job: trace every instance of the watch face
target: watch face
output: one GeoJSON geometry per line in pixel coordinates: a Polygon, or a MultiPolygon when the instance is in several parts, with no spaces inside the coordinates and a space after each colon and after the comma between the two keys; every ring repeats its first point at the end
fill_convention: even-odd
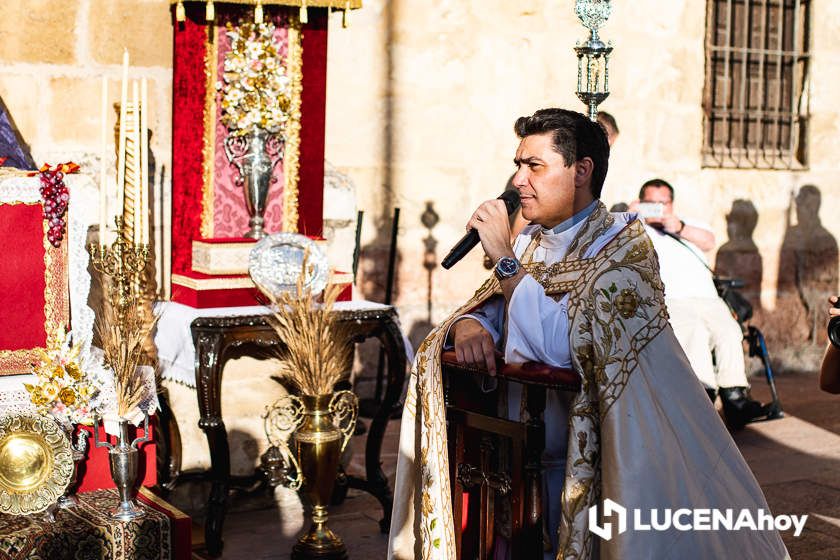
{"type": "Polygon", "coordinates": [[[508,278],[514,276],[518,271],[520,266],[518,261],[516,259],[509,257],[503,257],[498,262],[496,266],[497,274],[502,278],[508,278]]]}

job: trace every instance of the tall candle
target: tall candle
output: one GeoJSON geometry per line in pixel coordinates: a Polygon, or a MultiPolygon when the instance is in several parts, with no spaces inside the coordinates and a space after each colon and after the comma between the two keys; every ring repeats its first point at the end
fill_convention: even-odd
{"type": "Polygon", "coordinates": [[[135,244],[141,244],[140,226],[141,214],[140,201],[142,197],[143,174],[142,165],[142,159],[140,151],[140,116],[139,112],[140,106],[139,88],[136,79],[132,84],[132,104],[133,108],[132,129],[133,153],[135,157],[134,163],[134,184],[135,188],[132,212],[134,220],[133,225],[132,238],[135,244]]]}
{"type": "Polygon", "coordinates": [[[101,111],[101,147],[100,170],[100,195],[99,230],[99,238],[100,246],[104,245],[107,226],[107,186],[106,171],[107,149],[107,113],[108,89],[107,78],[103,75],[102,80],[101,111]]]}
{"type": "Polygon", "coordinates": [[[140,184],[140,216],[141,236],[142,242],[148,244],[149,240],[149,222],[148,218],[149,200],[149,170],[148,166],[149,162],[148,153],[148,88],[147,79],[144,77],[141,82],[141,103],[140,108],[141,124],[140,128],[141,140],[141,174],[142,180],[140,184]]]}
{"type": "MultiPolygon", "coordinates": [[[[119,137],[118,158],[117,183],[118,215],[122,217],[124,210],[124,199],[125,177],[126,168],[125,164],[126,138],[126,115],[128,91],[128,71],[129,57],[128,50],[125,48],[123,58],[123,69],[121,87],[119,137]]],[[[122,236],[122,231],[117,233],[122,236]]]]}

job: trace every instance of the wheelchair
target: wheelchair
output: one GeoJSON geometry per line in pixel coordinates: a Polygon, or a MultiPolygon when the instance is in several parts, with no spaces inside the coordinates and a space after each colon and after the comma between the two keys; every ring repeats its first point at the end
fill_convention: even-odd
{"type": "Polygon", "coordinates": [[[762,362],[766,380],[770,390],[772,401],[765,406],[766,415],[755,419],[750,422],[771,420],[785,417],[775,384],[770,358],[764,335],[759,328],[748,323],[753,315],[753,307],[749,302],[738,290],[743,289],[745,283],[740,279],[714,276],[713,280],[719,295],[727,305],[740,326],[748,347],[748,357],[758,357],[762,362]]]}

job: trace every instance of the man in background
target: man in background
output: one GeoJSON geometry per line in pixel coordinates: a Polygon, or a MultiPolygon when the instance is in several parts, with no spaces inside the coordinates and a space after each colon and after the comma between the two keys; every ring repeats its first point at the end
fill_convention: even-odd
{"type": "Polygon", "coordinates": [[[606,133],[609,146],[612,147],[620,132],[615,119],[611,114],[605,111],[599,111],[597,114],[597,122],[602,125],[606,133]]]}
{"type": "Polygon", "coordinates": [[[706,226],[680,218],[673,211],[674,189],[666,180],[654,179],[643,184],[639,193],[639,200],[631,205],[630,210],[638,212],[652,241],[659,259],[660,272],[665,288],[665,301],[670,317],[669,321],[697,376],[713,401],[720,393],[727,422],[732,428],[739,429],[752,420],[765,416],[768,409],[749,397],[744,358],[742,329],[726,304],[719,296],[704,254],[715,247],[715,236],[706,226]]]}

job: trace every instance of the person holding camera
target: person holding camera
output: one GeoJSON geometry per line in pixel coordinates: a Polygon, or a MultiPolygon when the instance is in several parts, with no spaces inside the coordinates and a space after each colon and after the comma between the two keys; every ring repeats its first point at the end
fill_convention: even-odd
{"type": "Polygon", "coordinates": [[[828,313],[830,320],[828,328],[830,341],[827,346],[821,365],[820,372],[820,386],[821,390],[833,394],[840,394],[840,349],[830,340],[836,340],[840,334],[840,323],[840,308],[838,308],[838,296],[831,296],[829,299],[830,306],[828,309],[828,313]]]}
{"type": "Polygon", "coordinates": [[[639,199],[630,205],[630,211],[638,212],[657,253],[661,277],[665,287],[665,300],[673,330],[698,378],[704,386],[712,402],[720,394],[727,423],[734,429],[740,429],[748,422],[767,415],[768,409],[750,398],[743,353],[743,332],[727,305],[719,296],[703,252],[713,249],[715,245],[714,233],[699,224],[689,222],[675,214],[673,208],[674,188],[664,179],[654,179],[643,183],[639,193],[639,199]]]}

